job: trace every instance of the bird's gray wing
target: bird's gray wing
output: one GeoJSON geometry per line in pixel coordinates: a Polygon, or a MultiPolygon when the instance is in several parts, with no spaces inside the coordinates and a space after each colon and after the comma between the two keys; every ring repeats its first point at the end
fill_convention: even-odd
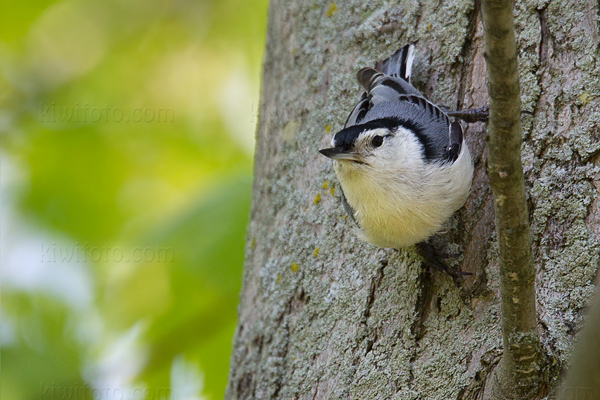
{"type": "Polygon", "coordinates": [[[363,121],[367,112],[377,104],[387,102],[394,102],[398,100],[399,96],[410,95],[422,97],[422,94],[409,83],[401,79],[387,76],[371,68],[364,68],[359,71],[358,76],[359,81],[367,91],[362,94],[361,98],[352,111],[344,124],[344,128],[359,124],[363,121]]]}
{"type": "Polygon", "coordinates": [[[422,95],[418,90],[411,85],[408,81],[398,77],[386,75],[386,74],[373,68],[367,67],[358,71],[357,75],[357,79],[361,85],[366,90],[370,97],[377,95],[389,99],[395,98],[399,95],[411,94],[416,95],[422,95]]]}
{"type": "Polygon", "coordinates": [[[462,129],[458,123],[454,124],[442,109],[426,99],[419,91],[410,84],[414,46],[410,44],[403,47],[386,60],[377,63],[375,68],[364,68],[357,72],[357,79],[365,90],[357,104],[346,121],[344,128],[382,120],[394,122],[411,130],[423,146],[425,159],[429,162],[454,162],[460,153],[462,144],[462,129]]]}
{"type": "Polygon", "coordinates": [[[361,97],[361,98],[348,117],[344,125],[344,129],[345,128],[359,124],[364,117],[366,113],[372,105],[368,97],[367,92],[364,92],[361,97]]]}
{"type": "Polygon", "coordinates": [[[388,101],[395,100],[400,95],[410,94],[423,96],[422,94],[410,84],[414,50],[414,44],[408,44],[397,51],[390,57],[377,63],[374,68],[367,67],[358,71],[357,75],[357,79],[365,91],[347,119],[344,128],[359,124],[364,118],[366,113],[373,105],[383,101],[388,101]]]}
{"type": "Polygon", "coordinates": [[[438,107],[421,96],[415,95],[402,95],[396,97],[395,101],[380,101],[374,102],[372,106],[365,114],[362,120],[363,123],[385,119],[391,119],[397,121],[397,126],[402,126],[412,131],[423,146],[425,159],[429,162],[433,162],[448,161],[450,158],[444,159],[447,150],[450,145],[451,123],[450,119],[445,112],[438,107]]]}
{"type": "Polygon", "coordinates": [[[452,163],[457,160],[457,159],[460,154],[463,142],[463,132],[462,127],[459,122],[455,121],[450,124],[449,131],[449,144],[443,157],[442,156],[442,160],[447,163],[452,163]]]}

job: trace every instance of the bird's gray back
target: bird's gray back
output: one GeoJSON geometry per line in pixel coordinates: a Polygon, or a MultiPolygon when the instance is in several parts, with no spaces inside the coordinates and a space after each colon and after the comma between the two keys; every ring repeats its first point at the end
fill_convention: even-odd
{"type": "Polygon", "coordinates": [[[443,111],[422,97],[413,95],[403,96],[396,95],[396,99],[393,101],[389,100],[373,101],[371,108],[366,112],[363,118],[360,122],[362,124],[372,121],[391,117],[398,120],[402,126],[413,131],[426,148],[426,155],[428,159],[441,159],[444,155],[449,145],[449,133],[450,119],[443,111]]]}
{"type": "Polygon", "coordinates": [[[449,145],[450,120],[446,113],[425,98],[421,92],[412,86],[410,82],[410,74],[412,62],[412,45],[407,45],[395,53],[389,58],[376,64],[375,68],[366,67],[358,71],[357,80],[365,90],[361,98],[347,119],[344,128],[364,124],[377,120],[386,120],[395,119],[402,126],[413,131],[425,149],[425,157],[429,160],[439,160],[444,158],[449,145]]]}

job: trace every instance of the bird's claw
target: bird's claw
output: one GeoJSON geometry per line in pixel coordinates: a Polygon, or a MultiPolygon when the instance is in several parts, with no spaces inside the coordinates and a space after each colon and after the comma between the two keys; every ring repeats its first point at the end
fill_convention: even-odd
{"type": "Polygon", "coordinates": [[[454,278],[457,278],[463,276],[474,275],[469,272],[465,272],[453,269],[447,265],[447,264],[440,260],[440,258],[444,258],[436,248],[428,241],[424,241],[417,244],[417,249],[419,253],[424,260],[426,264],[442,272],[446,273],[454,278]]]}

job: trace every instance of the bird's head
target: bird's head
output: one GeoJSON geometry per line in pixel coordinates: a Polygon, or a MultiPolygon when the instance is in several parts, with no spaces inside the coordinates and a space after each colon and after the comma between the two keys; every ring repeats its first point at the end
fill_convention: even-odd
{"type": "Polygon", "coordinates": [[[380,172],[395,171],[406,161],[410,159],[422,159],[423,149],[416,139],[413,133],[406,127],[394,120],[377,120],[358,125],[352,126],[339,131],[332,139],[332,147],[318,150],[324,155],[338,162],[341,167],[351,169],[373,169],[380,172]]]}

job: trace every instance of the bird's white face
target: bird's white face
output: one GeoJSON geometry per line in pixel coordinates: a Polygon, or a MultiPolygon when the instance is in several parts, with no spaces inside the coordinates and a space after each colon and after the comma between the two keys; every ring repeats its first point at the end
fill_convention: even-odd
{"type": "Polygon", "coordinates": [[[345,175],[364,174],[373,175],[374,180],[400,178],[402,174],[411,171],[419,170],[424,163],[422,146],[410,131],[402,127],[398,127],[392,130],[385,128],[372,129],[358,134],[351,144],[343,142],[344,138],[334,137],[332,141],[333,149],[340,149],[331,157],[337,162],[335,167],[337,174],[345,175]]]}
{"type": "Polygon", "coordinates": [[[388,148],[393,135],[393,134],[388,128],[378,128],[373,130],[369,130],[359,134],[351,143],[339,143],[343,140],[337,136],[339,135],[334,136],[331,143],[333,148],[337,148],[344,147],[348,150],[346,154],[348,156],[342,156],[333,159],[340,161],[350,161],[356,163],[369,163],[366,162],[381,152],[382,148],[388,148]]]}

